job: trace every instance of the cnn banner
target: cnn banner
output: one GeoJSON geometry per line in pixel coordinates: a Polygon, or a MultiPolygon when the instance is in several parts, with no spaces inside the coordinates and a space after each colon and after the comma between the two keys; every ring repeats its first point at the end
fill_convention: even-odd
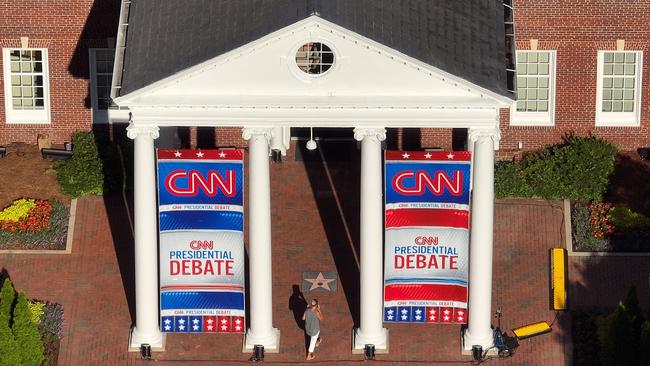
{"type": "Polygon", "coordinates": [[[384,322],[434,323],[467,323],[468,276],[469,196],[471,157],[469,152],[420,152],[386,151],[385,156],[385,265],[384,288],[384,322]]]}
{"type": "Polygon", "coordinates": [[[157,153],[160,245],[160,296],[161,328],[162,332],[188,332],[243,333],[245,329],[244,287],[245,281],[243,230],[243,150],[168,150],[158,149],[157,153]]]}

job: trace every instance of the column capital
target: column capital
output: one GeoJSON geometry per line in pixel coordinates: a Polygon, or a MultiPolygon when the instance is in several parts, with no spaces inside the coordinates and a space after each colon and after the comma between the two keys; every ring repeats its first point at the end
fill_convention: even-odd
{"type": "Polygon", "coordinates": [[[159,136],[159,127],[154,125],[139,125],[141,124],[136,125],[132,120],[126,129],[127,131],[127,137],[131,139],[135,139],[138,135],[147,134],[153,139],[157,139],[159,136]]]}
{"type": "Polygon", "coordinates": [[[489,128],[470,128],[468,132],[468,140],[471,142],[475,142],[482,138],[490,138],[494,144],[495,150],[498,150],[499,142],[501,138],[500,129],[497,127],[491,127],[489,128]]]}
{"type": "Polygon", "coordinates": [[[375,137],[379,141],[384,141],[386,138],[386,129],[382,127],[358,127],[354,129],[354,138],[358,141],[362,141],[366,137],[375,137]]]}
{"type": "Polygon", "coordinates": [[[242,130],[242,136],[244,140],[249,140],[255,136],[264,137],[269,143],[272,136],[272,127],[244,127],[242,130]]]}

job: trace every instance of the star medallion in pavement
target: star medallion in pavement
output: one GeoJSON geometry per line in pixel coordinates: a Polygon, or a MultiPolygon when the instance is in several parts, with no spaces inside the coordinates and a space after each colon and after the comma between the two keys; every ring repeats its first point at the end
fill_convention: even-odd
{"type": "Polygon", "coordinates": [[[303,290],[310,291],[318,290],[323,291],[328,291],[332,292],[336,290],[336,274],[329,272],[308,272],[303,274],[303,290]]]}

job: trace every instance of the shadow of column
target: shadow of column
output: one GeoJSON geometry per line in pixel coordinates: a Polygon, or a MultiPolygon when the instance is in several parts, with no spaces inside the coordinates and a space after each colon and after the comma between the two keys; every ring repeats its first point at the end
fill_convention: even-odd
{"type": "Polygon", "coordinates": [[[103,164],[104,184],[104,193],[103,198],[109,222],[109,226],[125,296],[128,306],[131,322],[135,323],[135,272],[133,225],[133,154],[132,141],[126,137],[125,125],[94,125],[93,130],[100,158],[103,164]]]}
{"type": "Polygon", "coordinates": [[[359,213],[360,155],[355,141],[342,141],[328,142],[322,139],[316,151],[308,151],[302,143],[295,147],[299,150],[298,154],[302,157],[321,219],[324,226],[329,245],[352,318],[356,327],[359,323],[360,289],[359,267],[356,258],[359,251],[359,213]],[[321,157],[321,154],[325,158],[326,164],[321,157]]]}

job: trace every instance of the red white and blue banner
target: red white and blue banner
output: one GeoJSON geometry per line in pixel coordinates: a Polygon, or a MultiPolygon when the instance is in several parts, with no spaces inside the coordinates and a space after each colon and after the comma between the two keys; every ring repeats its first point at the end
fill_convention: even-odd
{"type": "Polygon", "coordinates": [[[467,323],[469,237],[469,218],[471,157],[469,152],[421,152],[385,151],[385,265],[384,288],[384,322],[434,323],[467,323]]]}
{"type": "Polygon", "coordinates": [[[243,228],[243,150],[167,150],[157,149],[160,246],[160,296],[161,330],[165,332],[200,332],[243,333],[245,329],[244,287],[245,283],[243,228]]]}

